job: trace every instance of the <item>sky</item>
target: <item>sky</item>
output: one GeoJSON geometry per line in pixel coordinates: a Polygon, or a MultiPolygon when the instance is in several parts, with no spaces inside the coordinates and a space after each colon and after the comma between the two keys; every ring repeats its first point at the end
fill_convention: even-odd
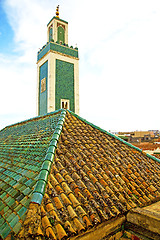
{"type": "Polygon", "coordinates": [[[78,47],[79,51],[80,116],[100,127],[108,131],[120,131],[151,130],[160,129],[160,112],[159,108],[160,96],[160,0],[98,0],[100,1],[86,0],[0,0],[0,100],[0,130],[8,125],[28,119],[36,116],[37,53],[47,41],[47,24],[55,14],[56,6],[60,4],[60,18],[68,22],[69,30],[68,34],[69,46],[78,47]]]}

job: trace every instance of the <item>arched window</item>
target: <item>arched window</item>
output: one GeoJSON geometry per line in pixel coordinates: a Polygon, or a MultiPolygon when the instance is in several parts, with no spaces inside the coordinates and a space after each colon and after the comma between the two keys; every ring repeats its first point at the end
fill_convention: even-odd
{"type": "Polygon", "coordinates": [[[53,38],[52,33],[53,31],[52,26],[49,30],[49,43],[53,38]]]}
{"type": "Polygon", "coordinates": [[[60,43],[64,43],[65,41],[65,32],[63,27],[61,26],[59,26],[58,29],[58,42],[60,43]]]}

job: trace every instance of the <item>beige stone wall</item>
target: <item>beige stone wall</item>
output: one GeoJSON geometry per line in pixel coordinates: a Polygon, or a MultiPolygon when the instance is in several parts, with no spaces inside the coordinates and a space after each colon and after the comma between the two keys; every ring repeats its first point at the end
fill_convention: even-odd
{"type": "Polygon", "coordinates": [[[134,137],[144,137],[146,135],[153,135],[153,133],[148,131],[135,131],[134,133],[134,137]]]}
{"type": "Polygon", "coordinates": [[[153,204],[143,208],[139,208],[133,209],[127,214],[127,221],[138,226],[143,228],[149,231],[159,235],[160,237],[160,201],[153,204]]]}
{"type": "MultiPolygon", "coordinates": [[[[36,95],[36,115],[38,115],[39,103],[39,90],[40,92],[39,85],[39,79],[40,81],[39,71],[40,67],[47,61],[48,61],[48,68],[51,69],[49,68],[50,62],[50,55],[48,54],[46,54],[41,60],[37,62],[37,86],[36,90],[37,88],[36,95]]],[[[48,76],[48,83],[49,81],[49,74],[48,76]]]]}
{"type": "Polygon", "coordinates": [[[120,217],[117,219],[110,220],[108,221],[103,223],[98,226],[93,228],[89,231],[77,236],[78,237],[71,237],[70,240],[119,240],[123,234],[122,230],[121,229],[123,222],[124,224],[125,218],[126,217],[120,217]]]}

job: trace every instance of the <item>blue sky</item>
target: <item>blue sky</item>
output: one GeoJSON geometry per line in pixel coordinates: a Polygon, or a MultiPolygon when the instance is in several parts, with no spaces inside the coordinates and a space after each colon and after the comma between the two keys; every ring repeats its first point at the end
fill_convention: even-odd
{"type": "Polygon", "coordinates": [[[47,29],[46,25],[55,14],[56,5],[60,4],[60,18],[69,22],[69,45],[78,46],[80,59],[79,69],[80,75],[80,116],[107,130],[118,131],[160,129],[159,125],[160,121],[159,103],[160,61],[160,0],[99,0],[98,4],[90,0],[86,1],[82,0],[22,0],[0,0],[0,72],[1,76],[0,113],[0,129],[10,124],[36,116],[36,81],[37,74],[36,63],[37,51],[47,42],[47,29]]]}
{"type": "Polygon", "coordinates": [[[12,52],[13,46],[13,41],[14,33],[9,23],[8,24],[8,20],[5,12],[2,5],[1,4],[0,11],[0,53],[6,54],[12,52]]]}

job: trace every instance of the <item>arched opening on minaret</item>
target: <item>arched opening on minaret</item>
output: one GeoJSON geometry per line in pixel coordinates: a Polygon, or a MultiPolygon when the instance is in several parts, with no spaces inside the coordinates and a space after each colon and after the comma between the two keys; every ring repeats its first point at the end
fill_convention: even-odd
{"type": "Polygon", "coordinates": [[[51,26],[49,30],[49,43],[53,38],[53,27],[51,26]]]}
{"type": "Polygon", "coordinates": [[[62,44],[65,43],[65,32],[63,27],[62,26],[58,26],[58,42],[62,44]]]}

